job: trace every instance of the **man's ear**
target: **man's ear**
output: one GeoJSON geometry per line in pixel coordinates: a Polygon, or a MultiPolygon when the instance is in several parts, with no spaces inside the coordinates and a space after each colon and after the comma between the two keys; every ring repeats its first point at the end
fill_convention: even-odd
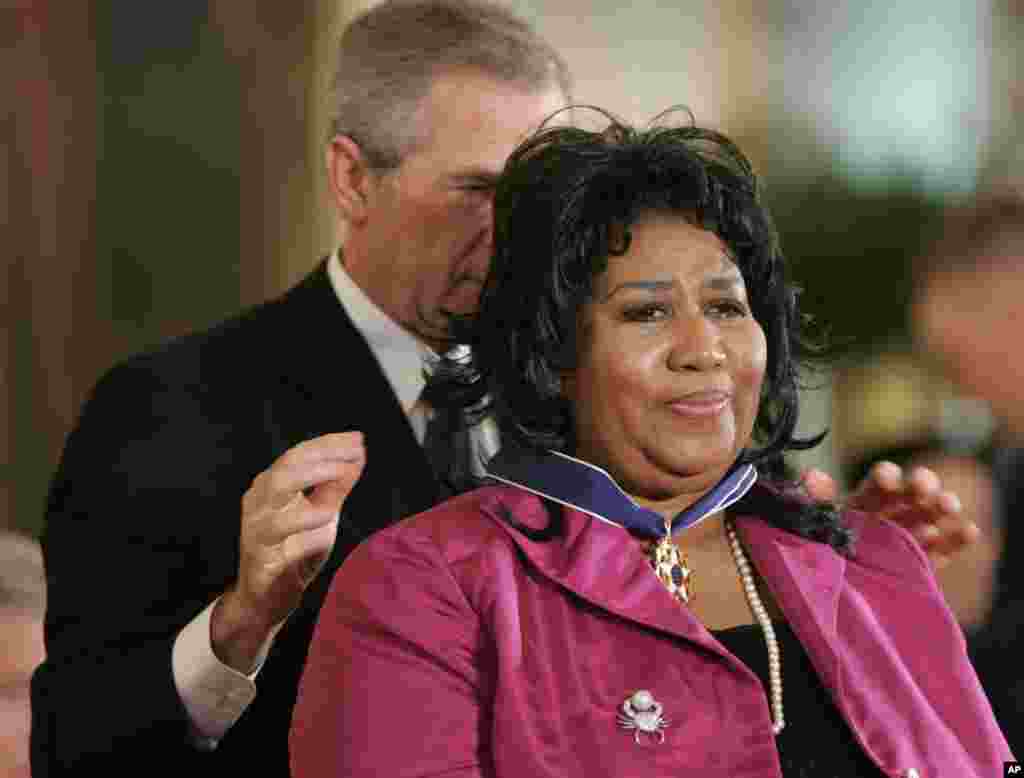
{"type": "Polygon", "coordinates": [[[328,179],[328,190],[335,206],[346,221],[353,226],[361,224],[366,221],[368,210],[367,205],[370,188],[373,182],[373,174],[361,149],[350,137],[338,134],[334,136],[328,144],[325,153],[325,160],[328,179]]]}

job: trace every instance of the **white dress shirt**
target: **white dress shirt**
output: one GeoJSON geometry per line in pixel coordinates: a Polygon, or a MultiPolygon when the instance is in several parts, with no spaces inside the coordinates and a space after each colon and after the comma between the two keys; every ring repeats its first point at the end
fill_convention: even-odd
{"type": "MultiPolygon", "coordinates": [[[[178,633],[172,652],[172,670],[176,687],[195,729],[197,746],[214,749],[218,741],[237,720],[257,695],[256,679],[272,643],[283,623],[275,628],[258,655],[256,670],[251,674],[245,675],[222,663],[214,654],[210,636],[210,619],[216,600],[178,633]]],[[[424,368],[439,357],[436,353],[395,322],[377,306],[349,276],[336,251],[328,260],[327,271],[333,288],[350,319],[369,345],[409,421],[417,440],[422,443],[430,410],[418,401],[425,385],[424,368]]],[[[473,445],[486,457],[498,451],[497,427],[489,419],[471,431],[473,445]]]]}

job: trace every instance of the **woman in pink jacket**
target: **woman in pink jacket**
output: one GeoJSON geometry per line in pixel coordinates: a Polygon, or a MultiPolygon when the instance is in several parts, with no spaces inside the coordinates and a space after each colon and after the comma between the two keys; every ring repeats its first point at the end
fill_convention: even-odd
{"type": "Polygon", "coordinates": [[[499,425],[504,448],[487,466],[487,484],[379,533],[354,552],[336,576],[320,616],[293,719],[291,758],[295,776],[631,777],[999,776],[1011,755],[969,664],[962,639],[923,554],[904,529],[806,501],[783,473],[782,454],[819,441],[796,439],[798,365],[809,353],[796,296],[748,161],[725,136],[689,125],[636,131],[615,122],[603,134],[561,127],[543,131],[514,153],[497,187],[494,264],[476,318],[463,322],[472,355],[449,360],[431,384],[474,421],[490,413],[499,425]]]}

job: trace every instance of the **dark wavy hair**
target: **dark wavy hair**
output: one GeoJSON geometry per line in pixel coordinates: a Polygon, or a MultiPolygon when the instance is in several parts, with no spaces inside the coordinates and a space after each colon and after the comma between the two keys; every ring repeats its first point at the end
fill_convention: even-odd
{"type": "Polygon", "coordinates": [[[483,289],[478,313],[453,321],[454,339],[471,346],[471,356],[448,360],[432,382],[432,393],[478,417],[492,412],[498,423],[503,445],[570,451],[574,442],[571,406],[560,392],[560,374],[576,362],[577,313],[592,296],[595,278],[606,270],[609,258],[628,254],[632,227],[647,214],[670,214],[716,234],[727,247],[745,282],[753,315],[763,329],[767,340],[767,365],[752,442],[741,454],[740,461],[754,464],[775,483],[770,488],[754,489],[739,507],[770,513],[781,526],[844,549],[852,540],[831,506],[808,504],[784,477],[783,452],[809,448],[820,442],[825,433],[805,440],[797,437],[799,367],[822,352],[807,335],[797,304],[799,290],[787,277],[785,260],[751,165],[736,145],[721,133],[693,125],[663,125],[667,113],[648,129],[635,129],[601,111],[611,121],[607,130],[596,132],[569,126],[546,127],[522,144],[509,158],[496,186],[493,264],[483,289]]]}

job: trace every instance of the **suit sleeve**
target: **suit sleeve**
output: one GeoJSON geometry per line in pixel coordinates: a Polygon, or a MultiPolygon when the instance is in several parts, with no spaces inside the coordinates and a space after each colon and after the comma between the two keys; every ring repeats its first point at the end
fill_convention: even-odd
{"type": "Polygon", "coordinates": [[[49,494],[43,540],[49,591],[45,629],[48,657],[33,677],[33,774],[38,778],[98,770],[97,774],[132,774],[159,752],[162,765],[183,770],[206,756],[195,748],[192,729],[172,678],[172,647],[177,633],[215,597],[233,576],[237,561],[239,500],[248,478],[233,462],[231,432],[208,421],[196,390],[163,380],[145,364],[133,363],[113,369],[97,386],[68,440],[49,494]]]}
{"type": "Polygon", "coordinates": [[[320,616],[299,690],[290,739],[292,775],[296,778],[392,776],[398,778],[441,776],[448,778],[484,778],[491,775],[490,705],[485,676],[491,650],[487,648],[478,619],[431,540],[400,525],[375,536],[350,556],[334,579],[320,616]]]}

